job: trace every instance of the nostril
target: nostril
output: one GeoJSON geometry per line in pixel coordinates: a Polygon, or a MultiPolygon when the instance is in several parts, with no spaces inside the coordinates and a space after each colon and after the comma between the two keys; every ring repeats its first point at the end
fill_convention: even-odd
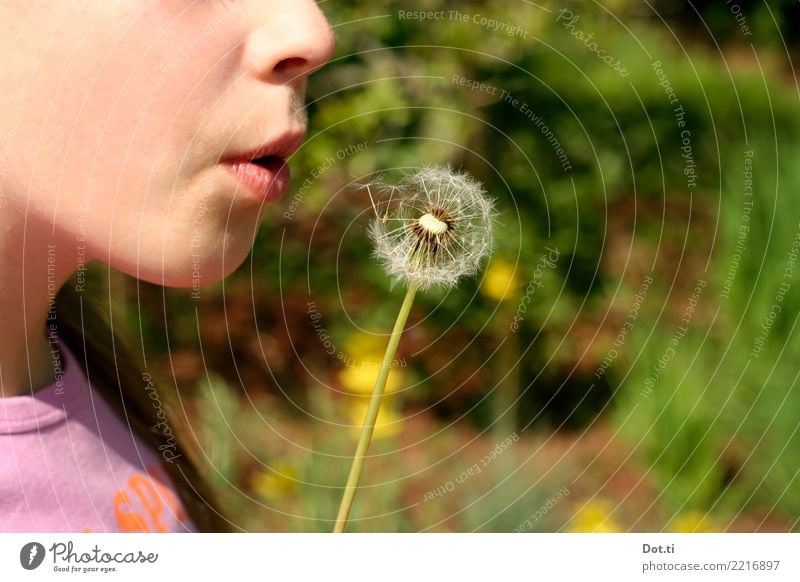
{"type": "Polygon", "coordinates": [[[287,71],[305,69],[307,65],[306,59],[298,57],[293,57],[291,58],[287,58],[280,61],[277,64],[274,68],[274,71],[279,74],[284,73],[287,71]]]}

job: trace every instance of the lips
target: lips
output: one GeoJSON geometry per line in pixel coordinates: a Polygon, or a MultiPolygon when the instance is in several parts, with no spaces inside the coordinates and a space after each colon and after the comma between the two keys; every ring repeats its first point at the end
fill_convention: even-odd
{"type": "Polygon", "coordinates": [[[270,157],[262,164],[246,162],[229,164],[228,169],[240,185],[262,202],[272,202],[280,200],[288,188],[290,177],[290,169],[283,158],[275,157],[270,157]]]}
{"type": "Polygon", "coordinates": [[[238,184],[250,195],[254,196],[257,201],[264,202],[271,202],[280,200],[288,187],[291,172],[286,160],[299,148],[305,137],[305,131],[283,133],[279,138],[240,154],[236,154],[222,161],[232,176],[236,179],[238,184]]]}

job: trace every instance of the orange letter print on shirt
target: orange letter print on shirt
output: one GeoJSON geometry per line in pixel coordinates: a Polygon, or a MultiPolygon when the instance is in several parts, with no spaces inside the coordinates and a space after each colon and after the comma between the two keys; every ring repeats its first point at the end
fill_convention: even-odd
{"type": "Polygon", "coordinates": [[[170,530],[163,521],[165,509],[169,509],[176,519],[182,521],[187,518],[187,514],[173,493],[167,485],[160,466],[146,466],[147,475],[140,473],[134,473],[128,481],[127,488],[116,492],[113,500],[115,517],[121,530],[128,532],[166,532],[170,530]]]}

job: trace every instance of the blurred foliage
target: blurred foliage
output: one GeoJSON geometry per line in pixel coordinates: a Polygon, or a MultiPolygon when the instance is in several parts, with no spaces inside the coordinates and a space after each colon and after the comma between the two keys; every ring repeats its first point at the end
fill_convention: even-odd
{"type": "MultiPolygon", "coordinates": [[[[192,388],[211,368],[228,395],[216,403],[214,387],[201,390],[200,417],[219,417],[206,428],[221,483],[245,483],[240,510],[252,527],[325,531],[336,511],[352,432],[375,349],[357,346],[363,336],[383,345],[401,298],[372,259],[363,229],[372,212],[367,192],[352,185],[427,163],[452,164],[477,176],[497,202],[500,224],[493,268],[449,293],[432,292],[419,295],[398,355],[397,385],[370,474],[383,476],[384,485],[366,489],[354,527],[361,530],[464,529],[512,530],[537,511],[571,471],[554,461],[548,487],[542,488],[536,470],[516,473],[512,462],[503,486],[478,480],[421,513],[412,504],[473,462],[456,461],[460,438],[494,447],[500,409],[522,435],[575,434],[579,447],[603,449],[620,434],[625,443],[607,465],[629,479],[593,502],[598,483],[572,485],[576,493],[532,529],[589,529],[668,528],[697,531],[770,527],[795,529],[800,497],[793,495],[800,463],[796,416],[800,400],[792,363],[800,354],[795,328],[798,294],[792,287],[760,358],[748,358],[781,279],[798,220],[791,197],[800,189],[796,80],[787,57],[797,46],[797,2],[737,2],[753,34],[746,37],[728,3],[657,1],[655,13],[640,2],[566,3],[416,1],[322,3],[338,35],[337,58],[309,84],[310,139],[293,160],[293,187],[282,207],[269,208],[249,262],[223,283],[204,289],[193,309],[186,309],[186,292],[137,285],[138,311],[130,314],[179,386],[192,388]],[[749,237],[729,298],[721,298],[742,219],[742,169],[745,150],[755,151],[756,201],[749,237]],[[692,289],[700,277],[708,281],[689,327],[651,394],[640,394],[680,321],[692,289]],[[609,368],[596,375],[626,320],[643,277],[655,279],[627,341],[609,368]],[[573,33],[582,30],[629,72],[621,76],[573,33]],[[398,17],[408,10],[455,11],[463,17],[423,21],[398,17]],[[555,267],[537,270],[549,248],[559,251],[555,267]],[[247,513],[266,499],[282,509],[247,513]],[[568,29],[560,10],[580,16],[568,29]],[[407,450],[392,449],[395,439],[406,439],[407,450]],[[506,25],[493,30],[481,17],[506,25]],[[259,452],[240,451],[245,440],[259,452]],[[491,400],[502,392],[502,407],[491,400]]],[[[542,444],[532,436],[514,457],[520,464],[542,444]]]]}
{"type": "MultiPolygon", "coordinates": [[[[693,327],[676,349],[676,354],[650,394],[643,397],[642,388],[666,350],[665,337],[646,337],[653,328],[653,321],[633,332],[632,352],[640,355],[640,363],[631,368],[618,401],[619,423],[648,458],[651,468],[665,485],[661,494],[673,509],[699,511],[711,508],[730,516],[757,506],[766,517],[778,511],[795,517],[800,510],[800,498],[793,491],[800,467],[800,437],[796,413],[800,404],[796,363],[800,357],[800,335],[797,329],[800,298],[796,290],[800,239],[800,216],[796,211],[795,193],[800,187],[799,144],[772,141],[761,135],[747,146],[752,157],[752,207],[745,195],[744,150],[729,161],[729,167],[740,166],[740,171],[726,174],[723,195],[730,203],[722,206],[716,274],[717,288],[703,301],[709,303],[703,311],[715,319],[693,327]],[[622,419],[635,410],[627,423],[622,419]]],[[[675,321],[659,329],[675,330],[675,321]]]]}

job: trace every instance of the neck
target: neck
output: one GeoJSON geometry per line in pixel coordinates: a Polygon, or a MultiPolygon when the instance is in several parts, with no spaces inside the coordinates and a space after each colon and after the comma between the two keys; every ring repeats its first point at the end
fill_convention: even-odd
{"type": "Polygon", "coordinates": [[[55,323],[51,319],[55,314],[54,297],[76,268],[74,245],[60,243],[50,224],[36,222],[29,216],[27,221],[13,208],[4,211],[3,221],[0,225],[0,397],[6,397],[29,394],[54,382],[54,368],[62,362],[53,358],[48,337],[55,323]]]}

